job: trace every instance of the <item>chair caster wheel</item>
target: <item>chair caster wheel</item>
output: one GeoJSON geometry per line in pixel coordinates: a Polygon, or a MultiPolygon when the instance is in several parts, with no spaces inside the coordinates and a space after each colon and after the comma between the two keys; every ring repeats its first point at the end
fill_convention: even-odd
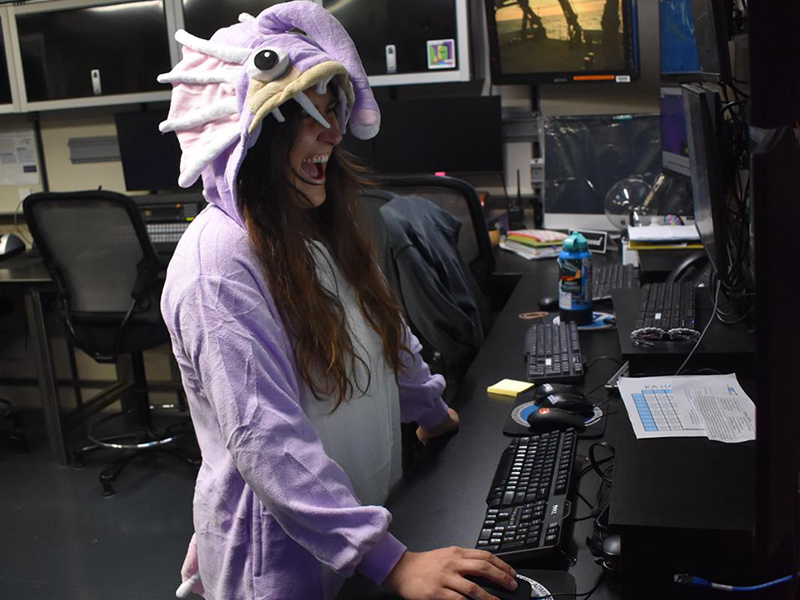
{"type": "Polygon", "coordinates": [[[115,490],[111,484],[109,483],[102,483],[103,487],[102,496],[105,498],[109,498],[114,496],[115,494],[115,490]]]}

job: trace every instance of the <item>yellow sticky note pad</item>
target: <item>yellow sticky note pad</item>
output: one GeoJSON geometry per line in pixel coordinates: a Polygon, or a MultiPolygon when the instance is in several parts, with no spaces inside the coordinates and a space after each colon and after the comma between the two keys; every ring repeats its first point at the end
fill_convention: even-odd
{"type": "Polygon", "coordinates": [[[533,383],[519,381],[511,379],[504,379],[486,389],[488,393],[497,394],[515,397],[520,393],[525,391],[533,387],[533,383]]]}

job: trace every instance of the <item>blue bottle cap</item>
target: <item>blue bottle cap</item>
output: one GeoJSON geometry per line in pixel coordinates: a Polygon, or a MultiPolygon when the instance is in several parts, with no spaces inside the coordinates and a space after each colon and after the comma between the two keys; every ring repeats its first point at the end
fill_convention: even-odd
{"type": "Polygon", "coordinates": [[[563,249],[569,252],[587,250],[588,246],[588,242],[582,234],[578,232],[573,232],[563,241],[563,249]]]}

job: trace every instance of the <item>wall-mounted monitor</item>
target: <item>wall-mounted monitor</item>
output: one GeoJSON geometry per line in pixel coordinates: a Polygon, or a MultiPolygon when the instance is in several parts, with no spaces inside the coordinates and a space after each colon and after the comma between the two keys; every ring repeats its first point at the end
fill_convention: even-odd
{"type": "Polygon", "coordinates": [[[146,94],[162,92],[168,99],[169,88],[156,82],[157,75],[171,70],[171,62],[165,2],[161,0],[141,0],[129,2],[104,3],[79,0],[63,0],[58,2],[28,4],[12,8],[13,21],[12,28],[19,51],[19,59],[23,77],[26,108],[56,108],[53,102],[75,99],[102,99],[111,96],[129,95],[128,101],[147,100],[146,94]]]}
{"type": "Polygon", "coordinates": [[[158,129],[159,124],[167,118],[168,113],[166,109],[119,113],[115,114],[118,142],[123,169],[126,191],[137,191],[177,190],[181,152],[177,137],[173,133],[163,134],[158,129]]]}
{"type": "Polygon", "coordinates": [[[521,84],[607,81],[606,82],[628,83],[639,77],[636,0],[579,1],[575,0],[485,0],[489,38],[492,81],[496,84],[521,84]]]}
{"type": "Polygon", "coordinates": [[[354,42],[373,86],[379,86],[466,81],[470,80],[469,30],[466,0],[323,0],[323,6],[341,22],[354,42]]]}
{"type": "Polygon", "coordinates": [[[660,113],[661,135],[662,165],[663,170],[687,177],[691,176],[687,123],[682,92],[680,87],[662,87],[660,91],[660,113]]]}
{"type": "Polygon", "coordinates": [[[344,146],[379,173],[392,174],[451,172],[459,173],[480,172],[501,172],[503,168],[503,148],[500,96],[464,96],[460,97],[443,97],[380,102],[381,116],[381,130],[375,138],[366,142],[357,140],[351,135],[345,136],[344,146]]]}
{"type": "Polygon", "coordinates": [[[660,59],[661,76],[663,80],[684,82],[701,81],[729,81],[731,76],[730,63],[728,48],[728,20],[730,16],[724,11],[727,3],[714,0],[659,0],[660,59]]]}

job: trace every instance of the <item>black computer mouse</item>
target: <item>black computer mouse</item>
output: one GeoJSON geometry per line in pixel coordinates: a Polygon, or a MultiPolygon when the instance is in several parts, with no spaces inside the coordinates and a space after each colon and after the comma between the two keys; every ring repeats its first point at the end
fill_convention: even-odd
{"type": "Polygon", "coordinates": [[[541,310],[546,311],[552,311],[558,309],[558,297],[550,296],[541,297],[538,301],[538,304],[541,310]]]}
{"type": "Polygon", "coordinates": [[[562,392],[548,395],[541,399],[538,404],[540,408],[545,407],[557,408],[578,414],[587,419],[594,416],[594,404],[584,396],[580,394],[562,392]]]}
{"type": "Polygon", "coordinates": [[[501,600],[530,600],[532,595],[532,586],[526,581],[517,577],[516,579],[518,586],[513,592],[495,583],[480,577],[467,575],[465,578],[476,583],[485,591],[495,596],[501,600]]]}
{"type": "Polygon", "coordinates": [[[579,432],[586,430],[585,420],[581,415],[558,408],[554,408],[546,407],[530,413],[527,418],[530,430],[535,433],[543,433],[558,430],[565,430],[569,428],[574,428],[579,432]]]}
{"type": "Polygon", "coordinates": [[[560,383],[545,383],[537,386],[534,390],[532,396],[533,400],[537,402],[549,395],[559,393],[564,393],[582,395],[582,393],[576,386],[560,383]]]}

